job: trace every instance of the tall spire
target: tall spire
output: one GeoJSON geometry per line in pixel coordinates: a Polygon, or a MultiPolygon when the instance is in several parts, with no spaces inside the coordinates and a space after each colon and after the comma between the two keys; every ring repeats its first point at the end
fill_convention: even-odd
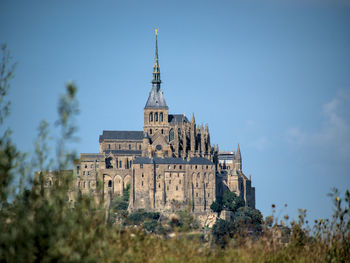
{"type": "Polygon", "coordinates": [[[160,73],[160,68],[158,58],[158,43],[157,41],[158,29],[155,30],[156,37],[155,54],[155,58],[153,68],[152,91],[149,94],[149,96],[145,106],[145,110],[147,108],[165,108],[167,109],[168,107],[164,98],[164,96],[160,86],[161,86],[160,73]]]}
{"type": "Polygon", "coordinates": [[[160,69],[158,55],[158,43],[157,38],[158,32],[158,28],[156,28],[155,31],[156,38],[155,51],[155,59],[153,67],[153,76],[152,83],[155,84],[161,83],[160,76],[160,69]]]}

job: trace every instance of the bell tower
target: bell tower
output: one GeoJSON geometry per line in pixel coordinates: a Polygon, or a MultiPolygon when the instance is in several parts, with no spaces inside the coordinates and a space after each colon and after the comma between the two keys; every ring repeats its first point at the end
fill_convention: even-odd
{"type": "Polygon", "coordinates": [[[155,58],[154,62],[153,69],[152,90],[150,91],[148,99],[144,108],[144,130],[151,138],[155,133],[168,134],[168,107],[164,98],[161,88],[160,69],[158,55],[158,38],[157,40],[158,33],[158,29],[155,29],[156,40],[155,45],[155,58]]]}

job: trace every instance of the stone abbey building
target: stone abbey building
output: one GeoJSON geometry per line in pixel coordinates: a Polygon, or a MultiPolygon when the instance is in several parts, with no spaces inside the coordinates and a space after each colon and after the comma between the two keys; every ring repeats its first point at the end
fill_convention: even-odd
{"type": "Polygon", "coordinates": [[[156,33],[155,56],[153,71],[152,87],[144,108],[144,119],[143,130],[135,131],[103,131],[99,138],[100,149],[98,153],[80,153],[80,158],[75,164],[74,172],[77,176],[76,185],[81,194],[91,194],[98,198],[105,200],[122,194],[123,188],[130,184],[130,194],[129,211],[140,209],[165,213],[172,213],[177,210],[189,209],[197,216],[204,216],[210,214],[210,204],[227,189],[233,191],[242,198],[247,206],[255,208],[255,188],[251,186],[251,179],[246,177],[242,171],[242,160],[239,145],[235,152],[219,152],[219,147],[212,144],[208,125],[197,126],[193,114],[190,121],[184,114],[170,114],[161,86],[160,69],[158,58],[158,46],[156,33]],[[102,193],[97,193],[96,186],[98,181],[103,182],[102,193]]]}

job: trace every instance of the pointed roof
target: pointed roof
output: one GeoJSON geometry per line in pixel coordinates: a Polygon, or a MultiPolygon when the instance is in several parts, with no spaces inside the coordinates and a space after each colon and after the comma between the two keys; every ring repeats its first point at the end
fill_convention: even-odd
{"type": "Polygon", "coordinates": [[[158,43],[157,39],[158,29],[156,29],[156,36],[155,55],[155,59],[153,67],[153,71],[152,88],[145,106],[145,110],[147,108],[168,108],[162,91],[160,85],[161,85],[160,74],[160,69],[158,55],[158,43]]]}
{"type": "Polygon", "coordinates": [[[237,159],[241,159],[241,155],[239,143],[237,149],[236,153],[236,157],[237,159]]]}

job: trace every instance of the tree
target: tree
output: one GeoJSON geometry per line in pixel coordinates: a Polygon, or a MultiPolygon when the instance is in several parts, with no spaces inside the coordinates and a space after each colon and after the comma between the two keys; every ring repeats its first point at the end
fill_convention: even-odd
{"type": "Polygon", "coordinates": [[[228,190],[227,189],[224,193],[222,198],[218,198],[217,200],[212,203],[210,207],[212,211],[218,213],[219,215],[221,211],[224,210],[230,211],[234,213],[241,207],[244,206],[244,202],[241,197],[236,195],[235,193],[228,190]]]}

